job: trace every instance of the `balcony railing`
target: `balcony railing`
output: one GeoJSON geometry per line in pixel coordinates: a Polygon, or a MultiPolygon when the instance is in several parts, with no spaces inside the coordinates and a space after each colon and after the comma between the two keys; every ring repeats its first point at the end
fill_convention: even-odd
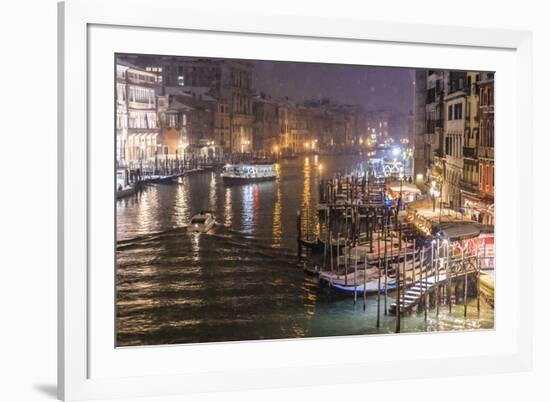
{"type": "Polygon", "coordinates": [[[149,87],[154,87],[158,86],[157,82],[156,81],[152,81],[136,78],[128,77],[127,80],[127,82],[131,84],[149,87]]]}

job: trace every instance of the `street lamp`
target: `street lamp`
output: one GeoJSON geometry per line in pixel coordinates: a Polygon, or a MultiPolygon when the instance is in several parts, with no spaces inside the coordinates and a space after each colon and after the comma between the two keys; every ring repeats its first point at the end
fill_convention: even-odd
{"type": "Polygon", "coordinates": [[[432,198],[433,204],[433,212],[435,212],[436,198],[438,198],[440,195],[440,191],[438,187],[437,182],[434,180],[432,180],[430,189],[429,191],[432,198]]]}
{"type": "Polygon", "coordinates": [[[402,169],[399,174],[400,184],[400,188],[398,204],[398,209],[399,211],[402,207],[402,197],[403,183],[404,175],[402,169]]]}
{"type": "Polygon", "coordinates": [[[279,159],[279,147],[278,145],[274,145],[273,147],[273,151],[274,159],[277,160],[279,159]]]}

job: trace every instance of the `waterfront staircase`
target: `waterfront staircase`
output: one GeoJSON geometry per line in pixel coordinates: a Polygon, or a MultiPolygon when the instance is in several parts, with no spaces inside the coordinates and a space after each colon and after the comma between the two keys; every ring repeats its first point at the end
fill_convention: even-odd
{"type": "MultiPolygon", "coordinates": [[[[441,283],[445,281],[446,277],[444,272],[439,273],[439,281],[437,281],[435,276],[428,277],[420,281],[415,282],[408,290],[402,289],[402,294],[400,298],[400,312],[403,313],[410,311],[415,306],[419,304],[425,294],[431,292],[436,286],[437,282],[441,283]]],[[[389,313],[395,315],[397,312],[397,303],[393,302],[390,306],[389,313]]]]}

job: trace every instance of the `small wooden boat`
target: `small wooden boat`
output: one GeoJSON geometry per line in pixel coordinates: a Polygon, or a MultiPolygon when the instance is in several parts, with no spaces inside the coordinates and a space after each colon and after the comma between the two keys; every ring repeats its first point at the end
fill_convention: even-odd
{"type": "Polygon", "coordinates": [[[318,238],[314,240],[299,239],[300,244],[306,248],[310,249],[312,252],[321,253],[325,250],[324,249],[325,245],[323,241],[318,238]]]}
{"type": "Polygon", "coordinates": [[[317,276],[321,273],[321,269],[319,266],[315,265],[312,267],[306,264],[305,263],[303,268],[305,273],[312,276],[317,276]]]}
{"type": "MultiPolygon", "coordinates": [[[[342,250],[346,245],[346,240],[344,237],[340,237],[340,239],[336,238],[333,238],[331,243],[333,248],[333,252],[337,252],[336,251],[339,247],[341,251],[342,250]]],[[[318,237],[317,242],[320,244],[321,250],[324,250],[325,244],[328,241],[325,239],[319,239],[318,237]]],[[[329,246],[327,246],[327,249],[329,249],[329,246]]]]}
{"type": "MultiPolygon", "coordinates": [[[[352,284],[344,285],[335,283],[330,285],[332,288],[339,292],[351,294],[356,293],[363,293],[366,288],[366,294],[373,294],[378,292],[378,280],[367,281],[366,285],[362,283],[356,285],[352,284]]],[[[392,281],[387,283],[387,290],[389,291],[396,288],[396,283],[393,279],[392,281]]],[[[385,283],[382,278],[380,285],[380,292],[383,293],[386,291],[385,283]]]]}

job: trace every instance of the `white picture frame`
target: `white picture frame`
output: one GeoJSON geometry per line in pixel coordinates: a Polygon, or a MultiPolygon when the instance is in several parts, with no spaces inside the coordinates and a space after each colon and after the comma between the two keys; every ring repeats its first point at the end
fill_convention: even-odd
{"type": "MultiPolygon", "coordinates": [[[[178,0],[142,1],[120,0],[69,0],[59,4],[59,145],[59,206],[59,252],[58,387],[59,397],[65,400],[158,396],[184,393],[292,386],[468,374],[495,373],[530,370],[532,362],[532,319],[531,314],[532,264],[531,249],[532,217],[528,198],[519,194],[532,194],[531,163],[532,36],[529,32],[487,29],[421,25],[357,20],[325,20],[296,16],[228,14],[220,15],[187,9],[178,0]],[[511,108],[513,125],[502,131],[510,134],[497,141],[496,154],[507,155],[511,195],[501,186],[497,186],[510,202],[506,204],[506,214],[511,220],[517,246],[508,261],[511,281],[506,299],[516,301],[510,325],[496,325],[495,333],[506,331],[506,340],[498,352],[481,350],[444,357],[401,354],[400,360],[363,357],[327,360],[314,356],[317,347],[331,348],[339,342],[346,347],[355,348],[376,338],[351,337],[344,339],[249,342],[239,346],[218,344],[198,349],[194,345],[136,349],[125,353],[132,362],[166,361],[166,371],[146,374],[118,368],[110,372],[92,369],[94,359],[103,361],[105,367],[113,362],[101,356],[103,344],[94,344],[98,331],[94,316],[101,308],[92,295],[98,290],[90,287],[93,275],[90,268],[90,219],[91,197],[89,167],[95,156],[90,154],[91,106],[95,101],[90,94],[89,80],[92,73],[91,50],[94,46],[90,33],[94,27],[120,27],[155,30],[164,34],[183,32],[259,38],[264,41],[272,40],[337,42],[340,46],[368,44],[379,46],[411,46],[461,49],[465,52],[489,50],[509,53],[514,61],[508,66],[512,99],[503,99],[511,108]],[[183,351],[195,356],[206,355],[202,370],[176,373],[168,363],[168,356],[183,351]],[[301,360],[264,362],[261,367],[250,365],[245,357],[257,353],[268,353],[272,356],[292,356],[293,352],[302,351],[301,360]],[[237,369],[217,365],[209,356],[226,356],[224,361],[241,355],[243,361],[237,369]],[[522,253],[521,268],[515,258],[522,253]]],[[[493,334],[440,334],[439,341],[452,340],[463,343],[475,341],[484,335],[489,343],[493,334]]],[[[404,335],[393,339],[404,349],[420,338],[404,335]]],[[[109,284],[100,284],[100,290],[109,291],[109,284]]]]}

